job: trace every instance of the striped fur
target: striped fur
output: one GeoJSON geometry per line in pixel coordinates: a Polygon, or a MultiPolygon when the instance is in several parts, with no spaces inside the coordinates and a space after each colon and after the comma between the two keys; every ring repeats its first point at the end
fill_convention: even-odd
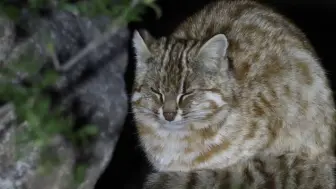
{"type": "Polygon", "coordinates": [[[148,158],[157,171],[176,171],[191,172],[202,169],[221,170],[249,161],[254,158],[267,156],[275,157],[292,153],[312,159],[322,156],[329,157],[332,153],[332,147],[335,142],[335,109],[331,90],[324,72],[313,49],[303,33],[282,16],[265,7],[251,1],[241,0],[222,0],[211,4],[182,23],[171,35],[155,39],[146,32],[141,33],[135,32],[133,38],[137,61],[136,75],[132,100],[132,107],[140,140],[148,158]]]}
{"type": "Polygon", "coordinates": [[[144,189],[284,189],[335,189],[335,176],[332,171],[335,166],[330,159],[310,160],[290,154],[289,154],[272,158],[267,157],[263,158],[254,158],[246,162],[227,168],[224,170],[203,170],[195,171],[190,173],[186,172],[164,172],[152,173],[145,184],[144,189]]]}

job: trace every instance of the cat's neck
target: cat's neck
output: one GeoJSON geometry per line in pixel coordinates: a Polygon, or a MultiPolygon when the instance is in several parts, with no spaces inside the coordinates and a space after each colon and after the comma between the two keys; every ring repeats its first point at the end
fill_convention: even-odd
{"type": "Polygon", "coordinates": [[[185,127],[194,127],[193,132],[189,131],[175,131],[164,129],[160,129],[159,123],[155,122],[150,123],[148,119],[137,126],[139,130],[144,129],[141,127],[149,127],[156,128],[151,135],[140,135],[141,142],[146,152],[147,156],[156,169],[160,170],[181,171],[188,171],[190,170],[208,167],[218,168],[218,166],[224,167],[239,160],[230,159],[228,158],[230,153],[234,153],[234,148],[228,148],[226,153],[221,157],[217,157],[222,159],[221,164],[218,164],[216,160],[203,162],[202,157],[202,153],[207,152],[210,147],[223,145],[223,150],[226,150],[225,145],[232,145],[223,143],[231,140],[232,133],[237,132],[234,130],[240,128],[230,129],[233,127],[225,127],[225,125],[230,125],[230,123],[237,122],[238,117],[234,110],[225,108],[224,107],[214,115],[208,121],[191,122],[185,127]],[[227,159],[227,163],[223,162],[223,159],[227,159]]]}

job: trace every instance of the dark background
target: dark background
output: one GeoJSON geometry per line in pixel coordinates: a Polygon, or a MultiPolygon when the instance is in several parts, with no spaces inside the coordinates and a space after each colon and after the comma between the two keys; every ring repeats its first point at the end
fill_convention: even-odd
{"type": "MultiPolygon", "coordinates": [[[[330,0],[308,1],[310,0],[263,0],[264,3],[274,8],[279,12],[285,15],[295,23],[300,29],[304,31],[315,48],[326,70],[333,89],[335,91],[336,84],[335,80],[336,70],[334,64],[336,61],[336,29],[334,28],[336,15],[336,4],[330,0]]],[[[141,188],[146,175],[152,170],[139,146],[138,140],[135,133],[135,128],[132,122],[132,115],[130,114],[126,119],[123,131],[117,144],[115,153],[109,165],[97,183],[96,189],[130,189],[141,188]]],[[[178,24],[189,15],[203,7],[207,3],[211,2],[211,0],[160,0],[158,3],[163,13],[162,17],[158,20],[155,19],[154,11],[148,10],[143,17],[143,22],[129,24],[129,29],[132,31],[139,28],[146,28],[155,36],[168,35],[174,28],[178,24]]],[[[134,61],[131,43],[129,43],[130,53],[128,69],[125,75],[125,79],[127,83],[128,94],[130,94],[134,75],[134,61]]]]}

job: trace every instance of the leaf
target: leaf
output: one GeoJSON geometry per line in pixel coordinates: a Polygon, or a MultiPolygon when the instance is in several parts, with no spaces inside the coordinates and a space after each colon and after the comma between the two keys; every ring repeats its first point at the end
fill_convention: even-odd
{"type": "MultiPolygon", "coordinates": [[[[28,111],[27,110],[26,115],[25,117],[29,125],[29,127],[35,128],[39,126],[40,124],[40,120],[39,116],[34,113],[36,112],[28,111]]],[[[28,106],[30,106],[29,104],[28,106]]]]}
{"type": "Polygon", "coordinates": [[[40,68],[40,64],[38,63],[37,58],[32,52],[26,52],[19,57],[18,60],[11,62],[8,66],[10,69],[18,71],[25,72],[31,75],[31,74],[35,74],[40,68]]]}
{"type": "Polygon", "coordinates": [[[11,69],[8,67],[2,67],[0,71],[1,78],[2,77],[9,79],[15,79],[16,77],[16,71],[11,69]]]}
{"type": "Polygon", "coordinates": [[[17,7],[10,5],[3,5],[2,7],[1,5],[0,11],[5,13],[8,17],[15,21],[19,21],[18,20],[20,16],[20,11],[17,7]]]}
{"type": "Polygon", "coordinates": [[[13,94],[13,90],[11,88],[14,86],[12,85],[6,81],[0,81],[0,100],[8,101],[9,100],[13,100],[13,96],[15,96],[15,94],[13,94]]]}
{"type": "Polygon", "coordinates": [[[30,8],[37,9],[42,7],[46,4],[48,0],[29,0],[29,4],[30,8]]]}
{"type": "Polygon", "coordinates": [[[44,88],[52,85],[56,83],[59,78],[59,74],[55,71],[51,70],[49,70],[45,72],[43,80],[41,82],[41,87],[44,88]]]}
{"type": "Polygon", "coordinates": [[[46,145],[48,143],[46,141],[40,138],[34,141],[34,146],[41,148],[42,147],[46,145]]]}
{"type": "Polygon", "coordinates": [[[83,14],[89,14],[90,13],[89,10],[90,10],[87,4],[87,2],[81,2],[77,4],[79,12],[83,14]]]}
{"type": "Polygon", "coordinates": [[[79,134],[78,132],[80,138],[82,138],[82,139],[90,136],[94,136],[98,134],[99,132],[98,128],[96,126],[92,125],[88,125],[86,126],[81,129],[80,128],[79,134]]]}
{"type": "Polygon", "coordinates": [[[64,4],[61,8],[65,10],[70,12],[75,15],[79,15],[80,13],[79,7],[69,4],[64,4]]]}
{"type": "Polygon", "coordinates": [[[49,98],[45,97],[40,97],[37,104],[36,102],[35,105],[35,111],[41,118],[42,119],[49,114],[51,101],[49,98]]]}
{"type": "Polygon", "coordinates": [[[75,177],[75,182],[78,184],[84,181],[86,173],[87,165],[85,165],[81,164],[77,166],[75,170],[74,179],[75,177]]]}

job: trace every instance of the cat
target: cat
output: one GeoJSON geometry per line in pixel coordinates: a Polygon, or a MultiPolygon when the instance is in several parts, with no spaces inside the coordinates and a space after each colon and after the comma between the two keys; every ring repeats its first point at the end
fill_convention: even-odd
{"type": "MultiPolygon", "coordinates": [[[[175,178],[194,177],[201,171],[209,171],[213,173],[236,173],[239,183],[245,181],[245,177],[239,176],[239,170],[251,171],[256,165],[254,159],[259,159],[268,175],[275,175],[279,172],[290,171],[272,164],[278,161],[289,165],[288,158],[282,158],[290,155],[290,160],[299,159],[306,175],[312,175],[314,170],[321,170],[325,176],[318,177],[317,183],[325,188],[335,187],[332,169],[335,165],[335,159],[332,148],[335,142],[335,108],[331,89],[325,73],[313,48],[306,36],[296,26],[283,16],[269,8],[254,1],[242,0],[222,0],[211,3],[181,23],[171,35],[158,38],[152,37],[145,29],[141,32],[134,31],[133,42],[136,58],[136,72],[131,102],[140,141],[148,159],[158,173],[149,176],[147,186],[151,186],[159,174],[166,179],[166,188],[178,188],[184,184],[170,178],[171,174],[183,174],[175,178]],[[273,165],[275,170],[267,169],[273,165]]],[[[247,173],[257,182],[260,176],[247,173]]],[[[289,174],[286,178],[292,183],[293,175],[289,174]]],[[[257,189],[258,183],[254,183],[257,189]]]]}

